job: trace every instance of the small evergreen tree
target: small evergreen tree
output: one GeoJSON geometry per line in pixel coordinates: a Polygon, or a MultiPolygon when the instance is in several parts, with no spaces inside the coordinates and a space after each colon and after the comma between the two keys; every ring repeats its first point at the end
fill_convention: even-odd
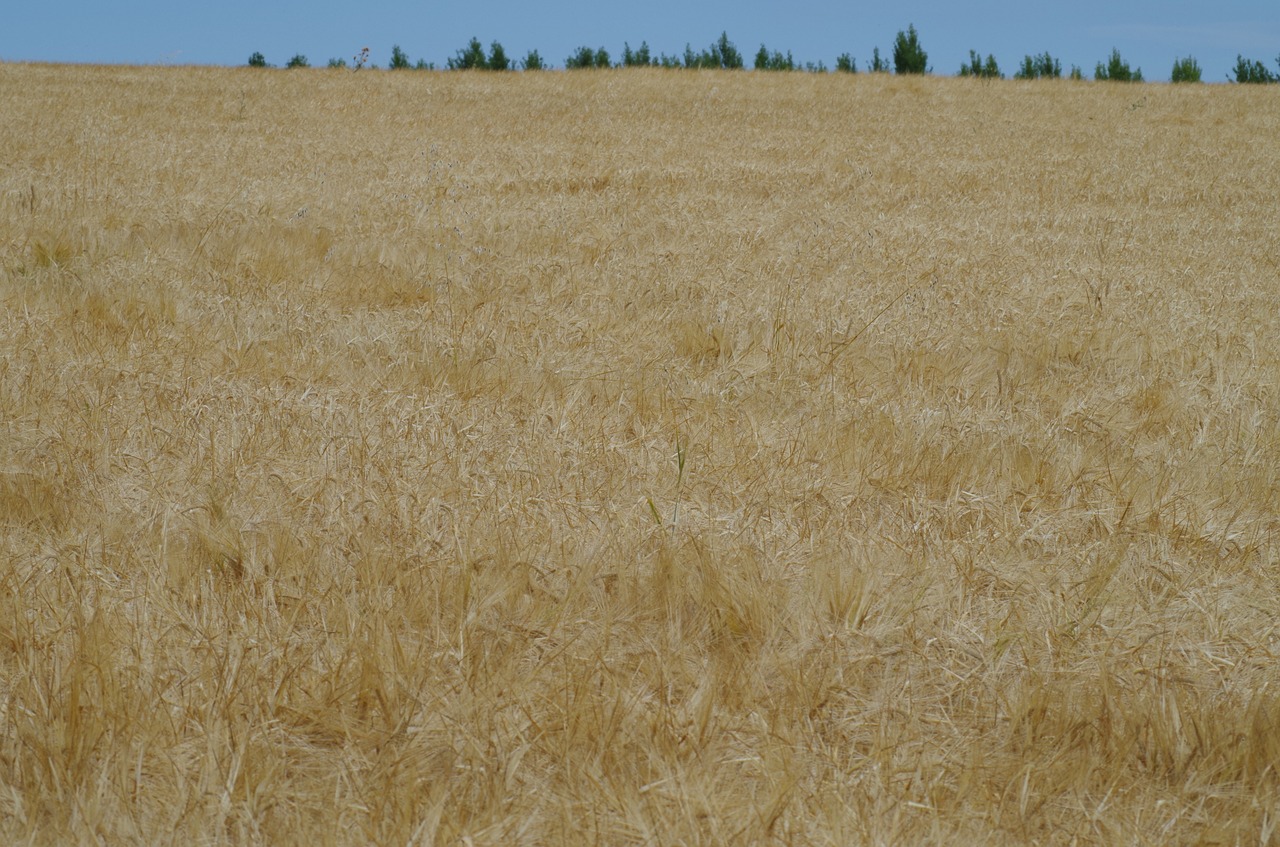
{"type": "Polygon", "coordinates": [[[716,66],[725,69],[741,69],[744,65],[743,57],[736,47],[727,37],[727,32],[723,31],[721,35],[710,51],[710,55],[716,66]]]}
{"type": "Polygon", "coordinates": [[[976,51],[970,50],[969,63],[961,65],[959,76],[964,77],[997,78],[1004,78],[993,55],[989,54],[984,63],[976,51]]]}
{"type": "Polygon", "coordinates": [[[545,68],[542,58],[536,49],[529,52],[521,64],[524,70],[531,71],[544,70],[545,68]]]}
{"type": "Polygon", "coordinates": [[[326,66],[330,69],[344,69],[347,67],[347,63],[345,59],[337,58],[330,58],[326,66]]]}
{"type": "Polygon", "coordinates": [[[844,53],[836,58],[836,72],[853,73],[857,73],[856,60],[848,53],[844,53]]]}
{"type": "Polygon", "coordinates": [[[779,51],[771,52],[762,44],[754,59],[754,67],[758,70],[781,71],[790,71],[795,69],[795,62],[790,51],[785,56],[779,51]]]}
{"type": "Polygon", "coordinates": [[[874,73],[886,73],[891,70],[887,61],[881,57],[879,47],[873,48],[873,56],[871,70],[874,73]]]}
{"type": "MultiPolygon", "coordinates": [[[[1280,82],[1280,76],[1271,73],[1261,61],[1245,59],[1239,54],[1234,70],[1235,82],[1245,84],[1263,84],[1280,82]]],[[[1276,60],[1280,64],[1280,57],[1276,60]]]]}
{"type": "Polygon", "coordinates": [[[690,45],[686,45],[683,60],[683,67],[690,69],[740,69],[744,67],[744,61],[742,55],[728,38],[727,33],[722,32],[720,38],[706,49],[696,54],[690,45]]]}
{"type": "Polygon", "coordinates": [[[912,23],[906,32],[899,31],[896,38],[893,53],[893,57],[895,72],[899,74],[924,74],[928,72],[927,55],[920,44],[917,32],[912,23]]]}
{"type": "Polygon", "coordinates": [[[1184,59],[1179,58],[1175,60],[1170,80],[1174,83],[1198,83],[1202,81],[1202,71],[1196,60],[1191,56],[1184,59]]]}
{"type": "Polygon", "coordinates": [[[564,60],[564,67],[571,70],[575,70],[583,68],[595,68],[595,51],[590,49],[590,47],[579,47],[570,58],[564,60]]]}
{"type": "Polygon", "coordinates": [[[303,68],[310,68],[309,62],[306,56],[302,54],[296,54],[291,58],[289,59],[286,65],[286,69],[303,68]]]}
{"type": "Polygon", "coordinates": [[[264,56],[261,52],[255,52],[248,58],[248,67],[264,68],[269,66],[268,65],[264,56]]]}
{"type": "Polygon", "coordinates": [[[408,55],[401,49],[399,45],[393,45],[390,62],[388,66],[390,70],[399,70],[410,69],[412,65],[408,55]]]}
{"type": "Polygon", "coordinates": [[[501,71],[506,71],[510,69],[511,63],[502,45],[496,40],[491,43],[490,53],[487,63],[488,70],[501,71]]]}
{"type": "Polygon", "coordinates": [[[1062,68],[1060,60],[1054,58],[1046,52],[1034,57],[1029,55],[1025,56],[1021,66],[1014,75],[1015,79],[1060,78],[1062,74],[1062,68]]]}
{"type": "Polygon", "coordinates": [[[452,70],[487,69],[487,62],[481,42],[477,38],[473,37],[466,48],[458,51],[454,58],[447,60],[447,67],[452,70]]]}
{"type": "Polygon", "coordinates": [[[1079,66],[1072,65],[1069,75],[1069,79],[1073,81],[1083,81],[1083,73],[1079,66]]]}
{"type": "Polygon", "coordinates": [[[1095,69],[1095,80],[1099,80],[1123,82],[1143,82],[1141,69],[1131,70],[1129,64],[1122,59],[1119,50],[1114,48],[1107,63],[1098,62],[1095,69]]]}
{"type": "Polygon", "coordinates": [[[650,49],[646,42],[642,42],[640,48],[634,51],[629,47],[629,43],[624,43],[624,50],[622,64],[625,67],[644,67],[654,64],[651,57],[650,49]]]}

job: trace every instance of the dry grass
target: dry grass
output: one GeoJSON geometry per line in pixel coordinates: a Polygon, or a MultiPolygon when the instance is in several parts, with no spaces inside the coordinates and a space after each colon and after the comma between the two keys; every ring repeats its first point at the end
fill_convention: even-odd
{"type": "Polygon", "coordinates": [[[1280,823],[1280,538],[1280,205],[1280,101],[1267,86],[1153,86],[666,72],[494,75],[1,66],[0,86],[0,841],[11,844],[528,844],[1275,843],[1280,823]]]}

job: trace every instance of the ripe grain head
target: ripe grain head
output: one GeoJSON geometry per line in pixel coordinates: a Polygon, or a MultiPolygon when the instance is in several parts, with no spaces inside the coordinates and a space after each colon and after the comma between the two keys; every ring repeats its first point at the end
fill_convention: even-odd
{"type": "Polygon", "coordinates": [[[1266,841],[1280,801],[1275,734],[1277,403],[1275,98],[1257,87],[1125,86],[744,73],[407,74],[0,66],[7,164],[0,176],[0,604],[0,830],[8,841],[543,843],[1266,841]]]}

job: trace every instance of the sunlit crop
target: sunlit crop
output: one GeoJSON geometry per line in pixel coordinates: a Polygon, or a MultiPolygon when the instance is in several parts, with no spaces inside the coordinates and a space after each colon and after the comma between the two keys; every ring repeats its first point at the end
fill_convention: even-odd
{"type": "Polygon", "coordinates": [[[0,843],[13,844],[1270,844],[1280,821],[1280,517],[1280,108],[1268,88],[640,70],[523,74],[24,66],[0,64],[0,843]]]}

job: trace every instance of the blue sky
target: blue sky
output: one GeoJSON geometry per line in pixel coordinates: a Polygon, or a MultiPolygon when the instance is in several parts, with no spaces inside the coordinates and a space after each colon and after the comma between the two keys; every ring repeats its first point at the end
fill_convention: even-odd
{"type": "Polygon", "coordinates": [[[445,3],[422,0],[226,0],[220,3],[184,3],[171,0],[11,0],[0,24],[0,61],[243,65],[252,52],[261,51],[273,64],[282,65],[297,52],[317,66],[334,57],[351,58],[362,46],[370,46],[374,63],[385,66],[394,43],[416,60],[421,58],[441,66],[475,35],[486,45],[497,39],[515,59],[534,49],[557,67],[578,45],[603,46],[617,58],[625,41],[636,47],[645,40],[654,52],[681,53],[688,42],[701,51],[725,30],[749,61],[762,42],[803,62],[823,60],[830,67],[838,54],[849,52],[863,68],[876,47],[889,57],[896,32],[914,23],[935,73],[954,75],[970,49],[993,54],[1009,74],[1026,54],[1052,53],[1066,68],[1078,64],[1086,75],[1115,48],[1150,81],[1167,80],[1176,57],[1195,56],[1207,81],[1224,81],[1240,53],[1280,71],[1280,1],[1094,0],[1026,2],[927,0],[886,3],[797,0],[769,3],[746,0],[652,0],[642,3],[615,4],[577,0],[495,0],[491,2],[445,3]]]}

